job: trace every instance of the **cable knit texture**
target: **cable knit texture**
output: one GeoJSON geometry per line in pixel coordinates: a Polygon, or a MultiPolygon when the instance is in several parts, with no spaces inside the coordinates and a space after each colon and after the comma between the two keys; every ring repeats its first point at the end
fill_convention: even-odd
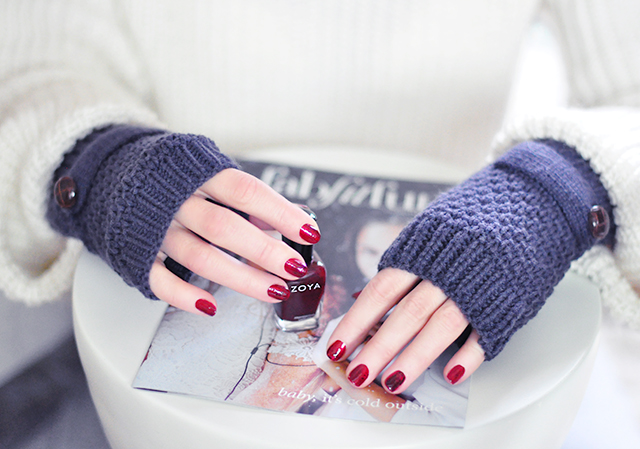
{"type": "MultiPolygon", "coordinates": [[[[393,267],[405,270],[431,281],[455,301],[480,336],[479,342],[485,351],[487,361],[494,358],[502,349],[514,332],[535,316],[573,261],[597,242],[586,227],[590,207],[598,203],[612,213],[610,202],[597,176],[575,151],[558,142],[543,141],[521,143],[491,165],[455,188],[444,194],[412,221],[382,257],[379,268],[393,267]]],[[[612,228],[605,241],[612,244],[614,232],[612,228]]]]}
{"type": "Polygon", "coordinates": [[[137,288],[148,298],[155,298],[149,286],[149,273],[173,216],[185,200],[207,180],[223,169],[238,167],[231,159],[219,152],[213,141],[203,136],[169,133],[161,130],[120,125],[97,131],[79,142],[57,171],[54,180],[63,175],[73,178],[77,186],[77,202],[72,208],[66,209],[59,207],[51,194],[46,215],[53,227],[65,235],[82,240],[88,249],[102,257],[128,284],[137,288]]]}

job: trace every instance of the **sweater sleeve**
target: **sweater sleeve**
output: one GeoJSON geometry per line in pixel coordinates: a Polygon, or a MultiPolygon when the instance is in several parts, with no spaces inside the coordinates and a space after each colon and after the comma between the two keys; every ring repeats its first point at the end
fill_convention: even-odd
{"type": "Polygon", "coordinates": [[[120,125],[96,131],[80,141],[66,157],[55,174],[47,210],[47,218],[54,229],[67,236],[80,239],[90,251],[100,256],[130,285],[139,289],[146,297],[155,299],[148,282],[149,273],[171,221],[182,203],[206,181],[222,170],[238,166],[218,150],[214,142],[203,136],[171,133],[157,129],[120,125]]]}
{"type": "Polygon", "coordinates": [[[614,319],[640,330],[640,50],[637,18],[640,14],[640,2],[592,0],[579,2],[553,1],[547,2],[567,71],[569,100],[568,105],[530,112],[509,118],[495,138],[492,158],[496,158],[521,142],[537,139],[551,139],[564,142],[576,150],[598,175],[613,205],[613,220],[616,224],[615,248],[597,244],[572,264],[572,270],[590,279],[598,286],[604,307],[614,319]]]}
{"type": "MultiPolygon", "coordinates": [[[[612,212],[606,190],[588,164],[575,151],[561,143],[553,141],[522,142],[494,163],[441,196],[407,226],[381,259],[379,268],[393,267],[409,271],[441,288],[456,303],[480,336],[479,342],[485,351],[487,361],[494,358],[503,348],[513,333],[534,317],[575,259],[601,239],[604,244],[613,244],[614,224],[603,239],[599,228],[590,229],[588,225],[592,207],[598,204],[609,217],[612,212]]],[[[604,217],[597,225],[604,226],[607,222],[604,217]]]]}
{"type": "Polygon", "coordinates": [[[0,192],[0,287],[7,298],[22,301],[33,305],[57,299],[70,289],[74,270],[82,246],[77,239],[66,239],[52,229],[45,216],[52,174],[76,141],[109,124],[129,124],[148,127],[163,127],[153,110],[152,90],[143,65],[143,59],[137,54],[115,2],[100,0],[66,0],[53,2],[31,1],[14,1],[0,2],[0,107],[0,177],[3,187],[0,192]]]}

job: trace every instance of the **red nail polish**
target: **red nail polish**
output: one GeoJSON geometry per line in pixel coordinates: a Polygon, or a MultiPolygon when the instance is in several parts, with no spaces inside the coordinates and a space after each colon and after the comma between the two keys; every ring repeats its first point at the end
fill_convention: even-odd
{"type": "Polygon", "coordinates": [[[357,299],[359,297],[363,290],[360,290],[352,294],[352,298],[355,299],[357,299]]]}
{"type": "Polygon", "coordinates": [[[196,301],[195,305],[197,309],[206,314],[210,316],[214,316],[215,315],[217,310],[214,304],[207,300],[203,299],[200,299],[196,301]]]}
{"type": "Polygon", "coordinates": [[[306,276],[308,269],[304,262],[300,260],[292,258],[286,261],[284,267],[286,272],[293,276],[300,277],[306,276]]]}
{"type": "Polygon", "coordinates": [[[340,340],[336,340],[333,344],[331,344],[327,351],[327,355],[330,360],[334,361],[338,361],[345,353],[346,349],[346,345],[340,340]]]}
{"type": "Polygon", "coordinates": [[[301,227],[299,234],[302,239],[311,244],[316,244],[320,240],[321,236],[320,232],[317,228],[310,224],[306,224],[301,227]]]}
{"type": "Polygon", "coordinates": [[[268,295],[271,297],[282,301],[288,299],[290,295],[289,289],[285,286],[275,284],[268,287],[268,295]]]}
{"type": "Polygon", "coordinates": [[[463,376],[465,372],[465,368],[464,367],[460,365],[456,365],[455,367],[451,369],[447,375],[447,380],[453,385],[457,383],[463,376]]]}
{"type": "Polygon", "coordinates": [[[351,383],[357,387],[361,386],[368,377],[369,375],[369,371],[366,365],[360,364],[349,373],[348,379],[351,383]]]}
{"type": "Polygon", "coordinates": [[[396,390],[402,385],[406,378],[405,374],[401,370],[397,370],[388,377],[385,381],[385,385],[390,392],[394,392],[396,390]]]}

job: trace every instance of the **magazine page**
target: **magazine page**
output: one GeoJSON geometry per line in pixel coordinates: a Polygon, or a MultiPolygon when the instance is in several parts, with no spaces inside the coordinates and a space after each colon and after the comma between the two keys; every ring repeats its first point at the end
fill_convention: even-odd
{"type": "Polygon", "coordinates": [[[192,281],[212,292],[218,303],[215,319],[168,308],[133,384],[135,388],[196,396],[212,400],[279,411],[345,419],[454,427],[464,427],[470,381],[452,387],[443,377],[443,368],[456,349],[454,344],[417,380],[401,395],[388,394],[377,381],[363,389],[354,388],[346,378],[345,372],[348,362],[333,363],[326,356],[327,338],[371,277],[375,275],[379,258],[407,222],[450,185],[365,177],[242,160],[243,169],[261,179],[293,202],[307,205],[315,212],[323,237],[314,249],[326,268],[326,278],[319,315],[319,325],[314,329],[296,332],[279,330],[273,305],[262,302],[199,278],[192,281]]]}

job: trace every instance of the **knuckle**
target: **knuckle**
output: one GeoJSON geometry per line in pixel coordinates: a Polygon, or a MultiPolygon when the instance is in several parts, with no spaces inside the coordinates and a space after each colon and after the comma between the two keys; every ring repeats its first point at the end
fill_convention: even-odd
{"type": "Polygon", "coordinates": [[[468,323],[465,317],[455,304],[456,303],[450,302],[443,305],[438,311],[438,322],[445,332],[455,333],[459,333],[466,327],[468,323]]]}
{"type": "Polygon", "coordinates": [[[480,360],[484,360],[485,352],[478,340],[478,336],[474,331],[467,341],[466,341],[464,345],[465,351],[469,351],[472,355],[480,360]]]}
{"type": "Polygon", "coordinates": [[[401,304],[403,313],[411,320],[420,321],[425,321],[432,315],[434,307],[432,303],[429,299],[417,294],[410,294],[402,300],[401,304]]]}
{"type": "Polygon", "coordinates": [[[252,176],[238,176],[234,185],[230,192],[230,194],[233,199],[234,203],[241,207],[252,204],[259,199],[259,195],[261,184],[260,180],[252,176]]]}
{"type": "Polygon", "coordinates": [[[271,259],[274,251],[273,247],[272,242],[266,241],[261,241],[255,245],[255,258],[256,262],[263,263],[271,259]]]}
{"type": "Polygon", "coordinates": [[[289,221],[288,211],[286,207],[275,207],[270,211],[272,221],[274,222],[276,228],[284,228],[289,221]]]}
{"type": "Polygon", "coordinates": [[[475,343],[470,345],[470,349],[473,356],[480,360],[484,360],[485,356],[485,352],[482,348],[478,343],[475,343]]]}
{"type": "Polygon", "coordinates": [[[164,290],[166,290],[165,282],[162,269],[157,259],[153,264],[149,274],[149,284],[151,289],[154,294],[160,298],[164,295],[164,290]]]}
{"type": "Polygon", "coordinates": [[[375,337],[368,343],[370,351],[375,354],[375,356],[378,360],[382,360],[385,364],[396,356],[399,350],[399,349],[387,341],[382,341],[380,338],[376,339],[375,337]]]}
{"type": "Polygon", "coordinates": [[[376,304],[387,304],[390,298],[396,297],[396,293],[394,288],[393,283],[389,282],[383,277],[379,276],[375,276],[367,285],[368,293],[367,297],[376,304]]]}
{"type": "Polygon", "coordinates": [[[215,269],[214,251],[209,245],[202,243],[192,245],[187,251],[189,255],[185,264],[186,268],[195,273],[201,273],[215,269]]]}
{"type": "Polygon", "coordinates": [[[212,209],[214,210],[208,210],[205,216],[204,227],[205,235],[201,236],[212,242],[219,240],[223,236],[227,235],[232,229],[230,228],[229,223],[223,210],[212,209]]]}

